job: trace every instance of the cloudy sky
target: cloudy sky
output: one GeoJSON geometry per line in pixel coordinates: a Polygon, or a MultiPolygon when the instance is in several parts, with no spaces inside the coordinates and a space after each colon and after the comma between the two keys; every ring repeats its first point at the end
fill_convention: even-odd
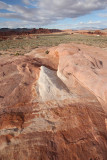
{"type": "Polygon", "coordinates": [[[7,27],[12,28],[16,28],[20,27],[20,28],[24,27],[29,28],[37,28],[41,27],[45,28],[49,28],[70,29],[75,29],[91,27],[100,28],[107,28],[107,0],[0,0],[0,28],[7,27]]]}

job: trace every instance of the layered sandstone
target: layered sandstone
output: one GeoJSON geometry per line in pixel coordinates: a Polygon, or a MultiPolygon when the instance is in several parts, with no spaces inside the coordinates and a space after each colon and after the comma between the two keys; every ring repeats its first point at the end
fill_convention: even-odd
{"type": "Polygon", "coordinates": [[[81,85],[89,90],[101,101],[105,111],[107,112],[107,52],[99,48],[84,46],[85,45],[66,44],[64,45],[59,45],[59,47],[56,47],[50,50],[51,54],[57,53],[59,56],[59,60],[58,71],[57,73],[60,78],[69,88],[74,86],[75,80],[76,79],[81,85]]]}
{"type": "Polygon", "coordinates": [[[48,55],[45,54],[45,49],[37,49],[24,56],[13,57],[9,56],[1,57],[0,64],[0,160],[77,160],[107,160],[107,132],[106,128],[107,124],[106,115],[106,102],[107,87],[106,83],[107,77],[107,63],[106,65],[107,57],[106,52],[102,49],[90,47],[83,45],[66,44],[51,48],[48,55]]]}

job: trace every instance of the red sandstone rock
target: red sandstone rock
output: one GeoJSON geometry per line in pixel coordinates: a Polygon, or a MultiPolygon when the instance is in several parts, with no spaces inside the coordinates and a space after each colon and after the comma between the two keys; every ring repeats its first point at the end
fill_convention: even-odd
{"type": "Polygon", "coordinates": [[[41,34],[45,33],[43,34],[47,33],[46,34],[50,33],[63,32],[61,30],[57,29],[47,29],[41,28],[37,29],[33,28],[35,29],[28,29],[24,28],[26,29],[0,29],[0,39],[6,40],[5,39],[10,37],[8,36],[17,35],[20,37],[20,35],[24,36],[22,35],[36,34],[41,34]]]}
{"type": "Polygon", "coordinates": [[[14,57],[8,56],[1,56],[0,63],[0,160],[107,160],[107,132],[106,127],[107,123],[106,118],[106,114],[103,109],[101,103],[97,100],[98,96],[104,100],[104,91],[106,88],[105,82],[106,78],[106,53],[102,49],[84,46],[85,45],[78,45],[69,44],[50,49],[49,55],[45,55],[45,50],[39,50],[39,49],[32,51],[29,55],[14,57]],[[104,81],[104,83],[100,84],[100,81],[104,81]],[[92,59],[94,57],[97,62],[92,59]],[[95,87],[99,84],[99,88],[95,87]],[[57,71],[57,66],[58,68],[58,74],[57,71]]]}

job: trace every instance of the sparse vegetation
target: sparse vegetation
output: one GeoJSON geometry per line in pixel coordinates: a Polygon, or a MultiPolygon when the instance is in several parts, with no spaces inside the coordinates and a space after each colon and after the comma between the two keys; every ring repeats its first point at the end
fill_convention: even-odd
{"type": "Polygon", "coordinates": [[[49,51],[48,50],[44,53],[49,54],[49,51]]]}
{"type": "Polygon", "coordinates": [[[18,52],[15,54],[16,56],[20,55],[18,52]]]}
{"type": "MultiPolygon", "coordinates": [[[[37,36],[36,40],[35,37],[32,36],[32,38],[27,38],[23,36],[23,39],[9,39],[1,41],[0,42],[0,49],[1,53],[3,51],[10,52],[11,54],[15,53],[17,55],[24,54],[29,52],[33,49],[44,46],[48,47],[55,46],[56,46],[62,43],[71,43],[69,42],[80,43],[95,46],[101,47],[103,48],[107,48],[107,36],[102,36],[88,35],[72,34],[73,35],[62,33],[64,34],[53,34],[37,35],[37,36]]],[[[47,52],[46,54],[48,54],[47,52]]]]}

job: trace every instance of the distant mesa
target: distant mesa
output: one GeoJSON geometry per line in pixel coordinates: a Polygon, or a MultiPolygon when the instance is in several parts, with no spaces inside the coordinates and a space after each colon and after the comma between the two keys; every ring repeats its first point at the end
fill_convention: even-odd
{"type": "Polygon", "coordinates": [[[57,29],[50,29],[38,28],[40,29],[32,28],[34,29],[22,28],[13,29],[7,28],[1,28],[0,31],[0,39],[3,39],[4,40],[8,38],[9,37],[5,37],[7,36],[22,35],[37,34],[46,34],[58,32],[63,32],[61,30],[57,29]]]}

